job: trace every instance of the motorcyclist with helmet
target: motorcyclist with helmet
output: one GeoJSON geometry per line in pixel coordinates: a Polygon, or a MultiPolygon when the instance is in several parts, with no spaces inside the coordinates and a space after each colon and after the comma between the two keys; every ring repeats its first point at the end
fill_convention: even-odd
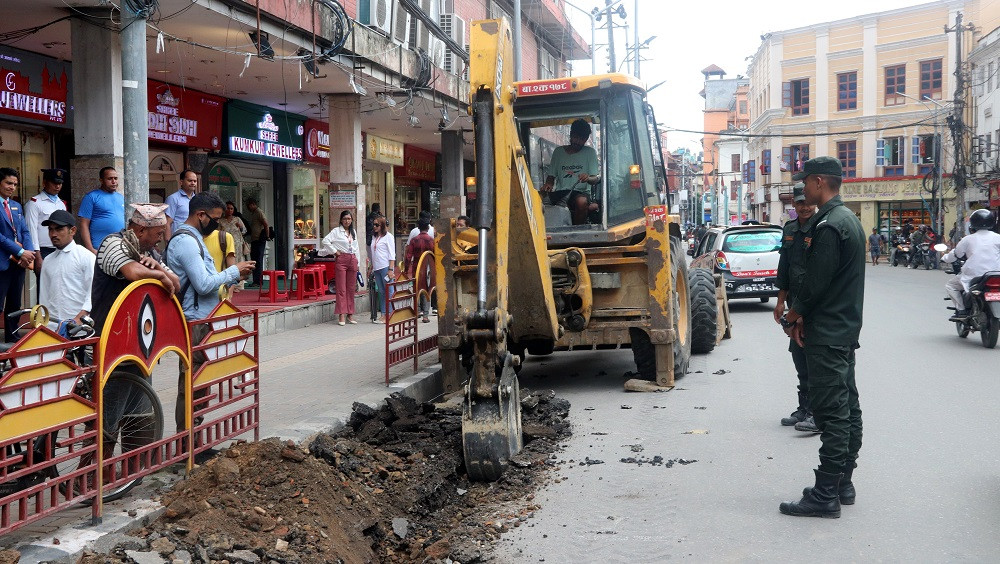
{"type": "Polygon", "coordinates": [[[963,293],[968,291],[970,281],[991,271],[1000,271],[1000,235],[992,231],[996,223],[996,216],[989,210],[981,209],[974,212],[969,220],[970,235],[964,238],[950,251],[940,259],[951,264],[957,259],[965,260],[959,275],[953,276],[945,285],[946,292],[955,305],[956,313],[948,320],[954,322],[965,321],[970,313],[966,308],[963,293]]]}

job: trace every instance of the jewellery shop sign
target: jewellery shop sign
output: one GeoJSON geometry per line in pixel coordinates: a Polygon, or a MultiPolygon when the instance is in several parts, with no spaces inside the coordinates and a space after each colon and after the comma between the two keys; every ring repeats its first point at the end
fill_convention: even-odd
{"type": "Polygon", "coordinates": [[[6,46],[0,44],[0,115],[19,121],[55,127],[71,127],[72,123],[70,110],[72,106],[70,80],[72,67],[69,63],[6,46]]]}
{"type": "MultiPolygon", "coordinates": [[[[923,189],[923,177],[907,177],[902,179],[892,180],[863,180],[857,181],[845,180],[841,186],[840,195],[845,202],[860,201],[873,201],[918,200],[922,197],[930,197],[930,192],[923,189]]],[[[951,186],[951,178],[944,178],[944,186],[946,190],[951,186]]]]}
{"type": "Polygon", "coordinates": [[[151,141],[219,151],[222,132],[222,118],[225,99],[194,90],[182,88],[150,79],[147,83],[148,113],[148,134],[151,141]]]}
{"type": "Polygon", "coordinates": [[[272,160],[297,162],[303,160],[304,123],[307,119],[302,116],[247,103],[234,101],[226,104],[226,152],[236,156],[248,156],[272,160]]]}

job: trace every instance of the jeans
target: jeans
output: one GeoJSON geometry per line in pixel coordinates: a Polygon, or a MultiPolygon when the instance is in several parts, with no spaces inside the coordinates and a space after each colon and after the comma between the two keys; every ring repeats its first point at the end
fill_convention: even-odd
{"type": "Polygon", "coordinates": [[[388,267],[372,271],[375,283],[375,287],[378,293],[379,299],[377,303],[376,311],[383,314],[386,310],[386,283],[385,278],[388,272],[388,267]]]}

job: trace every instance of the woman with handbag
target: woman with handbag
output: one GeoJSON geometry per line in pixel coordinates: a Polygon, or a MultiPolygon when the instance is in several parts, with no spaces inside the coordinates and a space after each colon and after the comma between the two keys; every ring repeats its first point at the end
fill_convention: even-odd
{"type": "Polygon", "coordinates": [[[358,323],[352,318],[355,312],[355,297],[357,285],[359,263],[358,258],[359,250],[353,216],[351,210],[344,210],[340,216],[339,225],[330,232],[320,243],[320,254],[326,256],[334,256],[336,263],[336,298],[335,311],[339,316],[338,324],[342,326],[346,323],[354,324],[358,323]]]}

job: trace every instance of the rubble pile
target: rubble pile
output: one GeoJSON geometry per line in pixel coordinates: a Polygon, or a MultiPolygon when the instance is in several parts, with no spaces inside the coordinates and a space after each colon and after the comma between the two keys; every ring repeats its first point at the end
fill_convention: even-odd
{"type": "Polygon", "coordinates": [[[166,561],[199,562],[426,562],[440,561],[475,562],[485,557],[500,534],[527,521],[538,508],[533,493],[555,465],[559,442],[569,436],[569,403],[550,392],[522,392],[523,427],[526,446],[497,483],[469,482],[462,461],[461,403],[420,404],[404,396],[391,396],[379,410],[356,403],[348,424],[337,432],[320,434],[305,449],[276,439],[236,444],[199,468],[162,497],[166,510],[159,519],[134,533],[107,555],[87,554],[81,563],[166,561]]]}

